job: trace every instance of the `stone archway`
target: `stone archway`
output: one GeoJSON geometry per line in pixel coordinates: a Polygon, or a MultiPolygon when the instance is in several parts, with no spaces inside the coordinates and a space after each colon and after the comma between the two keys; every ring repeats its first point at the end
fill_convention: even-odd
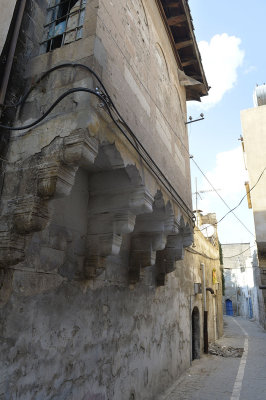
{"type": "Polygon", "coordinates": [[[199,359],[200,357],[200,318],[199,311],[197,307],[194,307],[192,314],[192,360],[199,359]]]}

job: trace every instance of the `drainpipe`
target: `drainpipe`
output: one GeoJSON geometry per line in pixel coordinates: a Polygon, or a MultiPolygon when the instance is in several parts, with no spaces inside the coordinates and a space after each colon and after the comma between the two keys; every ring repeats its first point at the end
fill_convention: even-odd
{"type": "Polygon", "coordinates": [[[19,8],[18,10],[11,42],[9,48],[6,65],[5,67],[4,74],[1,84],[0,93],[0,105],[4,103],[4,101],[8,84],[14,56],[17,42],[20,29],[26,3],[26,0],[20,0],[19,3],[19,8]]]}
{"type": "Polygon", "coordinates": [[[204,311],[204,325],[203,329],[204,343],[204,353],[208,354],[208,314],[206,302],[206,285],[205,268],[205,264],[203,263],[200,264],[202,270],[203,278],[203,293],[204,311]]]}

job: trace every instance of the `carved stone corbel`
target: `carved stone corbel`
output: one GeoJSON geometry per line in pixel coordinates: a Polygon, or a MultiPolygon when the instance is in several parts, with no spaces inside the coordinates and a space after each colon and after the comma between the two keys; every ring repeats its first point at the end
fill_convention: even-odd
{"type": "Polygon", "coordinates": [[[32,232],[36,232],[44,229],[49,221],[49,216],[48,211],[47,202],[37,196],[27,196],[25,197],[19,197],[9,202],[9,206],[13,209],[13,227],[16,232],[20,234],[27,234],[32,232]]]}
{"type": "Polygon", "coordinates": [[[10,266],[14,265],[24,260],[25,256],[24,249],[25,244],[25,240],[23,236],[10,231],[11,230],[0,230],[0,268],[6,268],[10,266]]]}
{"type": "Polygon", "coordinates": [[[86,169],[91,167],[94,163],[96,157],[98,153],[98,142],[96,138],[90,137],[88,131],[83,129],[78,129],[70,134],[70,135],[64,138],[63,145],[63,149],[62,160],[65,164],[72,165],[78,165],[86,169]]]}
{"type": "Polygon", "coordinates": [[[173,212],[170,203],[165,206],[162,194],[159,190],[155,197],[153,205],[153,211],[151,214],[141,215],[137,216],[136,225],[131,240],[131,246],[129,264],[129,281],[131,284],[135,284],[140,281],[141,275],[141,269],[147,267],[155,265],[156,257],[157,252],[165,248],[167,235],[172,230],[173,212]]]}
{"type": "Polygon", "coordinates": [[[87,245],[87,256],[84,265],[84,273],[87,279],[91,279],[100,274],[104,268],[106,258],[111,255],[119,255],[123,235],[131,233],[134,230],[136,215],[145,212],[152,212],[153,197],[148,192],[144,185],[138,184],[128,176],[126,168],[117,168],[117,158],[115,158],[115,170],[102,171],[92,175],[89,181],[90,193],[90,197],[88,207],[89,211],[87,245]]]}
{"type": "Polygon", "coordinates": [[[193,243],[193,231],[189,224],[185,224],[183,217],[181,217],[180,221],[175,223],[175,233],[168,235],[165,249],[157,252],[156,257],[156,278],[157,286],[162,286],[165,284],[165,280],[166,274],[173,272],[175,269],[175,262],[184,259],[184,249],[189,246],[193,243]]]}
{"type": "Polygon", "coordinates": [[[37,193],[41,198],[46,199],[63,197],[69,195],[73,186],[75,179],[75,175],[78,167],[71,167],[62,165],[61,166],[59,162],[55,163],[50,162],[39,167],[37,182],[37,193]]]}

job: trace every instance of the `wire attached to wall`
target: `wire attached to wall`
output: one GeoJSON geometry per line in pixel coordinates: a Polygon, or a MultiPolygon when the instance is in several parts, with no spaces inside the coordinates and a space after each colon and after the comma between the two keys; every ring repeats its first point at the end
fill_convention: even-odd
{"type": "MultiPolygon", "coordinates": [[[[96,73],[89,67],[83,64],[77,63],[64,63],[50,69],[43,74],[38,79],[28,90],[16,104],[6,104],[0,105],[3,109],[10,108],[16,108],[24,104],[24,103],[30,94],[39,84],[45,78],[51,73],[56,70],[69,67],[76,68],[81,68],[86,70],[91,73],[101,87],[104,93],[86,88],[74,88],[70,89],[57,98],[57,99],[41,117],[35,121],[23,127],[13,127],[2,125],[0,123],[0,128],[8,130],[24,130],[29,129],[38,124],[46,118],[56,106],[59,103],[67,96],[73,93],[81,91],[82,92],[86,92],[94,95],[101,99],[106,107],[109,115],[115,124],[135,149],[149,167],[150,167],[149,163],[150,161],[157,170],[157,174],[153,169],[152,171],[166,188],[168,192],[172,195],[174,194],[175,199],[188,216],[194,221],[194,216],[189,208],[173,187],[169,181],[143,146],[139,141],[136,136],[121,115],[109,95],[103,83],[96,73]],[[119,124],[121,122],[133,139],[135,143],[132,143],[131,141],[119,124]],[[114,119],[111,108],[113,108],[119,119],[118,121],[114,119]],[[147,158],[144,160],[143,156],[139,153],[139,146],[147,158]],[[163,180],[158,177],[158,170],[163,179],[163,180]],[[169,186],[170,187],[166,187],[165,183],[169,186]]],[[[182,140],[178,137],[179,140],[185,150],[201,173],[229,210],[229,212],[218,221],[217,224],[221,222],[228,214],[232,213],[247,231],[253,236],[255,236],[236,215],[233,211],[239,206],[247,194],[243,198],[235,208],[231,209],[229,206],[215,188],[196,162],[189,152],[182,140]]],[[[257,182],[253,188],[251,188],[249,192],[256,186],[257,182]]]]}
{"type": "Polygon", "coordinates": [[[2,105],[3,108],[15,108],[23,104],[34,88],[47,76],[52,72],[58,69],[68,67],[79,67],[84,68],[90,72],[94,76],[104,92],[103,94],[99,89],[95,90],[82,87],[73,88],[68,90],[59,96],[55,101],[41,117],[31,123],[21,127],[13,127],[0,124],[0,128],[12,131],[12,130],[17,131],[30,129],[38,124],[45,119],[58,104],[67,96],[76,92],[85,92],[93,95],[100,99],[104,105],[110,117],[116,126],[134,148],[148,167],[183,210],[194,224],[194,215],[193,213],[173,187],[168,179],[163,173],[133,132],[126,122],[122,117],[112,101],[107,91],[102,82],[95,72],[90,68],[82,64],[65,63],[52,68],[44,73],[30,88],[22,98],[20,101],[15,104],[6,105],[2,105]],[[125,127],[131,138],[128,136],[119,124],[121,124],[125,127]],[[114,110],[119,120],[116,120],[112,113],[114,110]]]}

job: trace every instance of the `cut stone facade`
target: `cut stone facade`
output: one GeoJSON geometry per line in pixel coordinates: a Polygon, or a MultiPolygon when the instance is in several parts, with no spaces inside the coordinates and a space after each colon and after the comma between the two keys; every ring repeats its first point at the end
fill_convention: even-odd
{"type": "MultiPolygon", "coordinates": [[[[191,197],[188,140],[185,122],[187,91],[183,73],[177,67],[175,55],[157,2],[87,0],[82,38],[42,55],[40,48],[48,5],[46,1],[32,0],[27,2],[16,51],[16,55],[5,103],[16,102],[33,83],[34,87],[15,110],[3,107],[2,123],[25,127],[40,117],[65,91],[71,91],[39,124],[9,133],[3,129],[2,142],[3,151],[0,235],[0,334],[2,338],[0,398],[27,399],[101,400],[114,399],[153,399],[189,366],[191,358],[191,324],[194,289],[194,272],[190,257],[198,264],[197,256],[185,252],[193,243],[193,215],[191,211],[191,197]]],[[[200,296],[195,303],[202,316],[202,303],[200,296]]],[[[195,81],[189,80],[191,94],[195,81]]]]}
{"type": "Polygon", "coordinates": [[[258,86],[254,93],[255,107],[241,111],[241,120],[243,136],[242,143],[245,161],[249,177],[249,185],[250,189],[254,187],[250,192],[251,205],[253,210],[256,237],[257,253],[259,264],[260,278],[257,270],[255,274],[254,280],[257,285],[256,289],[258,294],[259,316],[259,320],[262,326],[266,329],[265,309],[266,311],[266,289],[261,290],[259,286],[266,286],[266,226],[265,222],[266,214],[265,187],[266,181],[264,156],[266,147],[265,126],[266,119],[265,90],[265,85],[258,86]]]}

